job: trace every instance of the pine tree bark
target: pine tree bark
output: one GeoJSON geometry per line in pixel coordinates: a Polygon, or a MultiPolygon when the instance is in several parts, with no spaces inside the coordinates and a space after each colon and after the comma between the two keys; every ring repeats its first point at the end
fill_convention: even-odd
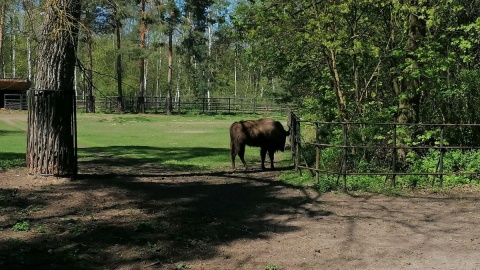
{"type": "Polygon", "coordinates": [[[80,0],[49,0],[46,5],[45,20],[43,24],[42,35],[43,39],[40,44],[37,59],[37,71],[35,79],[35,89],[30,91],[29,98],[28,128],[26,161],[29,173],[35,175],[49,175],[75,178],[77,171],[75,140],[74,84],[74,70],[75,66],[78,30],[78,24],[81,8],[80,0]]]}
{"type": "MultiPolygon", "coordinates": [[[[117,57],[116,61],[117,83],[117,111],[119,112],[123,112],[124,110],[123,94],[122,85],[122,81],[123,77],[122,72],[122,65],[121,44],[121,33],[120,35],[121,21],[117,18],[116,17],[115,22],[116,39],[117,57]]],[[[115,14],[117,17],[117,11],[115,6],[115,14]]]]}
{"type": "Polygon", "coordinates": [[[88,64],[87,77],[86,102],[86,108],[85,106],[86,113],[95,113],[95,98],[93,94],[93,50],[92,41],[93,43],[91,30],[88,30],[87,37],[87,46],[88,64]]]}
{"type": "Polygon", "coordinates": [[[0,7],[0,74],[3,74],[3,39],[4,27],[6,8],[6,2],[3,2],[0,7]]]}
{"type": "MultiPolygon", "coordinates": [[[[145,94],[146,90],[145,79],[145,59],[143,55],[142,55],[139,62],[140,75],[139,94],[137,101],[138,111],[140,113],[145,113],[146,110],[145,105],[145,94]]],[[[141,0],[141,15],[142,17],[140,23],[139,36],[140,34],[140,48],[143,50],[146,46],[146,37],[147,27],[146,22],[144,16],[145,16],[146,0],[141,0]]]]}
{"type": "Polygon", "coordinates": [[[168,34],[168,65],[167,82],[168,86],[166,100],[166,113],[167,115],[171,115],[173,111],[172,96],[173,74],[173,41],[172,43],[173,37],[173,27],[171,28],[168,34]]]}

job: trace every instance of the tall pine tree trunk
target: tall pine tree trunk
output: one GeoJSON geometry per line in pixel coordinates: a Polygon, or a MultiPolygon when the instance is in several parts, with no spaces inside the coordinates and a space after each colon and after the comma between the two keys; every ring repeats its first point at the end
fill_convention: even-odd
{"type": "Polygon", "coordinates": [[[5,19],[6,8],[6,4],[7,3],[3,2],[0,7],[0,74],[3,74],[4,70],[3,69],[3,38],[5,19]]]}
{"type": "Polygon", "coordinates": [[[86,104],[86,108],[85,106],[86,113],[94,113],[95,111],[95,98],[93,94],[93,57],[92,34],[90,30],[88,30],[87,36],[87,40],[86,44],[87,44],[88,66],[87,75],[86,104]]]}
{"type": "MultiPolygon", "coordinates": [[[[140,85],[139,91],[139,95],[137,100],[138,104],[137,103],[138,108],[137,108],[139,113],[145,113],[145,87],[146,89],[145,80],[145,57],[142,55],[139,62],[140,76],[139,80],[140,80],[139,87],[140,85]]],[[[145,12],[146,0],[142,0],[141,3],[141,15],[142,17],[140,23],[139,36],[140,34],[140,47],[142,50],[145,49],[146,36],[147,28],[146,22],[144,16],[145,16],[145,12]]]]}
{"type": "MultiPolygon", "coordinates": [[[[121,23],[119,19],[115,19],[116,42],[117,52],[116,66],[117,78],[117,92],[118,90],[117,99],[117,111],[119,112],[123,112],[124,110],[123,94],[122,85],[122,81],[123,77],[122,72],[122,65],[121,44],[121,35],[120,33],[121,23]]],[[[117,13],[116,9],[115,8],[115,13],[117,13]]]]}
{"type": "Polygon", "coordinates": [[[166,99],[166,113],[167,115],[171,115],[173,110],[172,98],[173,70],[173,64],[172,66],[173,58],[173,27],[169,30],[168,37],[168,68],[167,81],[168,87],[166,99]]]}
{"type": "Polygon", "coordinates": [[[37,59],[37,68],[35,80],[35,90],[30,91],[29,98],[28,128],[26,161],[29,173],[35,175],[47,175],[76,177],[77,169],[75,142],[74,82],[74,70],[75,66],[78,31],[78,24],[81,8],[80,0],[49,0],[46,5],[45,18],[42,31],[43,39],[40,44],[37,59]]]}

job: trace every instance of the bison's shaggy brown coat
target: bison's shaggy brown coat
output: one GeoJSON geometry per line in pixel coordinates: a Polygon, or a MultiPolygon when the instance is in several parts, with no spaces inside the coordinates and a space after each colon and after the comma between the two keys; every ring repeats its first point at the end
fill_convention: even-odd
{"type": "Polygon", "coordinates": [[[274,167],[273,161],[275,151],[284,151],[286,138],[289,134],[289,131],[285,131],[283,125],[278,121],[268,118],[263,118],[265,119],[241,121],[235,122],[230,126],[231,152],[232,169],[235,170],[235,159],[237,154],[239,156],[245,168],[248,168],[244,158],[245,150],[245,146],[247,145],[255,147],[260,147],[261,161],[262,170],[266,168],[264,164],[267,151],[268,152],[272,170],[274,167]]]}

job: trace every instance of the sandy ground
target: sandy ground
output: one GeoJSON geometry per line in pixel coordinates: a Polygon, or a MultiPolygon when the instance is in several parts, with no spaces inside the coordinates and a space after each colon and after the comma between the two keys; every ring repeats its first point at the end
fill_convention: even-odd
{"type": "Polygon", "coordinates": [[[455,191],[450,194],[413,194],[401,197],[366,194],[357,195],[333,193],[320,194],[314,191],[285,184],[277,180],[278,171],[203,172],[193,173],[156,171],[154,166],[144,166],[141,174],[116,168],[95,167],[87,162],[80,164],[80,179],[75,181],[27,176],[25,170],[12,170],[0,173],[0,268],[8,269],[36,267],[42,269],[62,269],[66,267],[85,269],[345,269],[480,269],[480,208],[478,192],[470,190],[455,191]],[[27,220],[30,226],[29,231],[12,231],[13,226],[27,220]]]}

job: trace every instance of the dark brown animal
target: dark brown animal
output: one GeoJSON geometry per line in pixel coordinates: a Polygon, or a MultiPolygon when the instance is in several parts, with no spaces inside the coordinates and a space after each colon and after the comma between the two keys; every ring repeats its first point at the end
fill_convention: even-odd
{"type": "Polygon", "coordinates": [[[256,147],[260,147],[261,162],[261,166],[264,171],[265,167],[264,163],[267,151],[268,152],[272,170],[274,167],[274,153],[277,151],[284,151],[285,147],[286,137],[290,135],[290,130],[286,131],[281,123],[268,118],[263,119],[242,121],[232,123],[230,129],[230,138],[232,170],[235,170],[235,160],[237,153],[240,158],[245,168],[248,169],[247,163],[245,161],[244,157],[246,145],[256,147]]]}

